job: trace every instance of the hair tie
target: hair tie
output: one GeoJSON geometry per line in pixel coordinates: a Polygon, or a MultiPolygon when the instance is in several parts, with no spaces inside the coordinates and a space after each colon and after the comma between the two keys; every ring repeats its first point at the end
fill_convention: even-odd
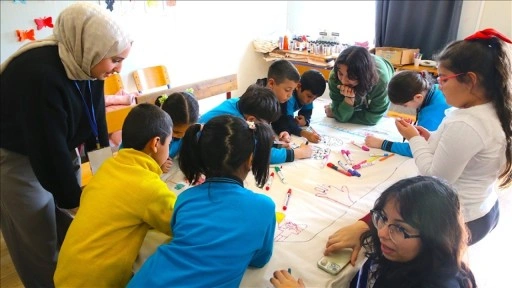
{"type": "Polygon", "coordinates": [[[246,121],[247,125],[248,125],[249,129],[254,130],[256,129],[256,126],[254,122],[252,121],[246,121]]]}
{"type": "Polygon", "coordinates": [[[168,96],[167,94],[162,94],[159,99],[158,102],[159,100],[160,108],[166,100],[167,100],[168,96]]]}
{"type": "Polygon", "coordinates": [[[501,33],[492,28],[488,28],[483,30],[475,32],[475,33],[465,38],[464,40],[468,41],[473,40],[488,40],[494,37],[498,38],[508,43],[512,44],[512,40],[511,40],[501,33]]]}
{"type": "Polygon", "coordinates": [[[195,93],[194,92],[194,89],[192,88],[188,88],[184,90],[186,91],[184,92],[187,92],[191,94],[195,93]]]}
{"type": "Polygon", "coordinates": [[[423,79],[426,79],[426,72],[425,71],[421,71],[419,72],[420,74],[423,79]]]}

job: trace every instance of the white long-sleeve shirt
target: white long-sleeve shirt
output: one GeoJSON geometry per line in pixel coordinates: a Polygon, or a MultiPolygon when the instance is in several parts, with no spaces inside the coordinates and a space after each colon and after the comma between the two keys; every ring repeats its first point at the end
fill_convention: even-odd
{"type": "Polygon", "coordinates": [[[489,212],[497,200],[497,194],[494,190],[494,184],[505,163],[506,138],[492,103],[484,104],[464,109],[459,109],[448,114],[439,127],[437,131],[432,133],[427,142],[422,136],[417,136],[410,139],[410,144],[416,164],[419,170],[420,174],[440,177],[445,179],[454,186],[459,196],[465,221],[468,222],[480,218],[489,212]]]}

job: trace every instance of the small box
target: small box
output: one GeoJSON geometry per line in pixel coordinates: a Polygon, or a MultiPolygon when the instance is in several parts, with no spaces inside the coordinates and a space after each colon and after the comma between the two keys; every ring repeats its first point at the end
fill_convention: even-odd
{"type": "Polygon", "coordinates": [[[414,53],[419,53],[420,49],[416,48],[416,49],[403,48],[391,47],[375,47],[375,54],[389,61],[391,64],[400,66],[414,63],[414,53]]]}

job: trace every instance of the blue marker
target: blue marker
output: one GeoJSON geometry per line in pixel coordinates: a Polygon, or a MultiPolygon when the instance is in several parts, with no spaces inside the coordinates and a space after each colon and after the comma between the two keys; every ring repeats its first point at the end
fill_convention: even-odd
{"type": "Polygon", "coordinates": [[[357,171],[353,169],[347,164],[340,161],[338,161],[338,164],[345,170],[353,176],[360,177],[361,177],[361,174],[357,171]]]}

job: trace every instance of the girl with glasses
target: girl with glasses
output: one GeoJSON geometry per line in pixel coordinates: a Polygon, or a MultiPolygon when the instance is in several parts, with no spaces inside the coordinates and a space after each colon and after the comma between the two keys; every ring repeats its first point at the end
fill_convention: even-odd
{"type": "MultiPolygon", "coordinates": [[[[418,176],[401,180],[386,189],[376,201],[371,213],[373,225],[361,236],[359,244],[366,249],[367,261],[351,283],[351,287],[370,287],[374,288],[383,287],[455,287],[459,288],[476,287],[473,275],[462,260],[463,255],[467,247],[467,234],[462,217],[458,198],[454,190],[445,182],[437,178],[426,176],[418,176]]],[[[298,282],[286,271],[276,271],[271,281],[274,287],[304,287],[304,282],[298,282]]]]}
{"type": "Polygon", "coordinates": [[[463,215],[471,233],[471,244],[476,243],[487,235],[496,226],[499,219],[499,208],[498,197],[494,187],[498,179],[500,188],[506,188],[512,184],[512,84],[510,45],[512,41],[493,29],[485,29],[470,36],[465,39],[448,44],[437,57],[440,87],[446,97],[447,103],[459,109],[449,113],[435,132],[431,133],[422,127],[414,126],[404,121],[397,120],[396,125],[400,133],[408,140],[420,174],[441,177],[453,184],[460,198],[463,215]]]}

